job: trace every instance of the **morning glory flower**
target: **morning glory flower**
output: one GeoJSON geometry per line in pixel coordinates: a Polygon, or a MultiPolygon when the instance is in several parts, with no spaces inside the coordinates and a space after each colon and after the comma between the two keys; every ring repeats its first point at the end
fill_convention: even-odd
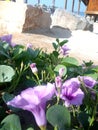
{"type": "Polygon", "coordinates": [[[62,55],[67,55],[69,50],[70,50],[66,44],[64,44],[60,49],[60,53],[64,54],[62,55]]]}
{"type": "Polygon", "coordinates": [[[32,71],[32,73],[37,74],[38,70],[36,66],[36,63],[32,63],[31,65],[30,63],[30,67],[32,71]]]}
{"type": "Polygon", "coordinates": [[[26,49],[31,48],[33,47],[31,43],[29,43],[25,46],[28,48],[26,49]]]}
{"type": "Polygon", "coordinates": [[[84,94],[82,90],[80,88],[80,83],[78,79],[76,78],[71,78],[73,79],[66,80],[62,86],[61,96],[60,96],[62,100],[63,98],[66,107],[68,107],[72,105],[77,105],[77,106],[82,104],[83,98],[84,98],[84,94]]]}
{"type": "Polygon", "coordinates": [[[89,88],[93,88],[98,82],[92,78],[87,76],[80,76],[80,80],[84,82],[85,86],[89,88]]]}
{"type": "Polygon", "coordinates": [[[46,121],[45,110],[46,102],[51,99],[55,92],[55,86],[53,84],[49,83],[46,85],[42,85],[31,88],[29,88],[21,92],[20,95],[15,96],[11,101],[7,102],[7,105],[10,105],[17,108],[22,108],[20,109],[31,111],[34,116],[37,124],[41,129],[41,127],[45,127],[46,125],[46,121]]]}
{"type": "Polygon", "coordinates": [[[12,35],[11,34],[9,35],[5,35],[1,37],[0,38],[1,41],[6,42],[10,44],[12,40],[12,35]]]}
{"type": "Polygon", "coordinates": [[[5,35],[1,37],[0,38],[1,41],[6,42],[11,46],[13,47],[17,45],[14,43],[12,43],[12,34],[8,34],[10,35],[5,35]]]}

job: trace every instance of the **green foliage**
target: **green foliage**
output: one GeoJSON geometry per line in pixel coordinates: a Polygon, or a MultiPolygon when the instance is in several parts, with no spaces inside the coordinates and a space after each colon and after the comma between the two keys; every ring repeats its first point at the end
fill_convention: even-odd
{"type": "Polygon", "coordinates": [[[70,113],[66,107],[59,105],[55,105],[51,107],[50,107],[47,111],[46,115],[47,119],[50,123],[50,124],[54,125],[53,126],[58,128],[58,130],[65,130],[70,127],[71,123],[71,120],[70,113]]]}
{"type": "Polygon", "coordinates": [[[34,130],[34,129],[30,127],[31,128],[26,129],[29,130],[34,130]]]}
{"type": "Polygon", "coordinates": [[[4,102],[6,103],[14,98],[14,95],[12,94],[8,94],[10,93],[5,92],[2,96],[4,102]]]}
{"type": "Polygon", "coordinates": [[[0,127],[0,130],[23,130],[21,128],[20,121],[18,116],[14,114],[10,115],[9,114],[6,118],[5,117],[1,123],[2,127],[1,129],[0,127]]]}
{"type": "Polygon", "coordinates": [[[78,119],[80,123],[81,123],[85,130],[88,129],[89,123],[89,119],[90,117],[88,116],[90,115],[84,112],[80,112],[78,116],[78,119]]]}
{"type": "Polygon", "coordinates": [[[79,63],[77,59],[72,57],[67,57],[62,60],[62,64],[66,65],[67,66],[79,66],[79,63]]]}
{"type": "MultiPolygon", "coordinates": [[[[17,45],[13,47],[9,44],[5,42],[0,41],[0,110],[3,115],[4,113],[4,115],[0,117],[0,121],[3,117],[5,117],[1,123],[0,128],[0,130],[21,130],[21,128],[20,121],[18,116],[14,114],[6,116],[7,115],[6,111],[9,109],[16,113],[22,110],[9,106],[4,109],[5,103],[6,103],[10,100],[16,95],[26,88],[35,86],[41,84],[45,84],[49,82],[54,83],[55,81],[55,77],[59,75],[59,69],[64,67],[63,80],[79,76],[89,76],[95,79],[96,80],[98,80],[98,66],[94,66],[92,61],[87,62],[83,61],[83,64],[79,64],[79,62],[76,58],[68,56],[68,55],[63,56],[60,52],[60,48],[65,44],[67,44],[68,40],[65,40],[61,41],[58,39],[55,40],[57,41],[53,43],[54,51],[50,53],[45,52],[40,49],[27,48],[27,47],[21,45],[17,45]],[[31,71],[30,66],[31,63],[36,63],[36,65],[38,69],[38,74],[36,75],[31,71]]],[[[58,130],[71,130],[75,129],[80,130],[91,130],[90,128],[94,126],[95,118],[97,113],[93,113],[94,111],[98,112],[98,110],[93,110],[98,108],[98,87],[97,85],[92,89],[91,87],[91,90],[87,89],[85,90],[89,93],[85,94],[86,99],[84,99],[83,103],[85,104],[79,108],[76,106],[74,106],[68,109],[67,108],[63,106],[62,102],[60,102],[60,105],[54,105],[56,101],[53,99],[46,110],[47,121],[54,127],[50,128],[46,128],[53,130],[53,129],[58,130]],[[97,93],[94,95],[94,99],[91,100],[91,92],[97,93]],[[74,121],[70,118],[74,117],[75,121],[74,121]],[[76,123],[74,124],[70,124],[74,122],[76,123]],[[53,104],[53,106],[50,105],[51,104],[53,104]]],[[[34,130],[33,128],[29,127],[25,130],[34,130]]]]}
{"type": "Polygon", "coordinates": [[[0,65],[0,81],[1,83],[10,82],[15,74],[15,73],[14,69],[10,66],[4,65],[0,65]]]}

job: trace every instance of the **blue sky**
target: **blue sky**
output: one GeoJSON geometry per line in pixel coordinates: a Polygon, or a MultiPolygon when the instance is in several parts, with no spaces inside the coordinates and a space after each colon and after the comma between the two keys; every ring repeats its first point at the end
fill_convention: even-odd
{"type": "MultiPolygon", "coordinates": [[[[55,5],[60,8],[64,8],[65,0],[55,0],[55,5]]],[[[42,4],[46,4],[47,6],[51,6],[52,4],[52,0],[40,0],[41,5],[42,4]]],[[[72,4],[72,0],[68,0],[68,4],[67,9],[69,11],[71,11],[72,4]]],[[[81,12],[85,12],[86,8],[84,4],[81,2],[81,6],[80,10],[81,12]]],[[[28,0],[28,3],[33,5],[37,3],[38,0],[28,0]]],[[[75,6],[74,11],[77,11],[78,9],[78,1],[80,0],[75,0],[75,6]]]]}

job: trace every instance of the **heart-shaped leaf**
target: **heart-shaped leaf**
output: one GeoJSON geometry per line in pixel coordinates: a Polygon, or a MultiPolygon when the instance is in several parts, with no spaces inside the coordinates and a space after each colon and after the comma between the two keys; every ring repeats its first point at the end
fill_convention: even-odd
{"type": "Polygon", "coordinates": [[[51,107],[50,107],[47,111],[46,115],[47,119],[52,126],[56,127],[60,130],[62,129],[63,130],[63,129],[66,130],[65,128],[69,128],[70,126],[71,120],[70,113],[66,107],[59,105],[55,105],[51,107]]]}
{"type": "Polygon", "coordinates": [[[18,116],[14,114],[10,115],[9,114],[6,118],[5,117],[1,123],[2,127],[1,126],[0,130],[21,130],[21,128],[20,121],[18,116]]]}
{"type": "Polygon", "coordinates": [[[0,82],[2,83],[6,82],[10,82],[12,79],[15,73],[14,69],[10,66],[4,65],[0,65],[0,82]]]}
{"type": "Polygon", "coordinates": [[[64,65],[69,66],[79,66],[79,64],[78,60],[72,57],[67,57],[63,59],[62,62],[64,65]]]}

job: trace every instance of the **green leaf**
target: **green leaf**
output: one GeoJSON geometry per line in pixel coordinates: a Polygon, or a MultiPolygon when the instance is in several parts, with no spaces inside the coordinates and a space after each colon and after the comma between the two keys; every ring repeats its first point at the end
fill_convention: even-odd
{"type": "Polygon", "coordinates": [[[56,51],[58,47],[59,46],[55,43],[52,43],[53,46],[56,51]]]}
{"type": "Polygon", "coordinates": [[[67,72],[67,70],[66,66],[60,64],[56,66],[54,70],[57,75],[59,75],[59,70],[60,68],[64,68],[64,71],[63,76],[65,76],[67,72]]]}
{"type": "Polygon", "coordinates": [[[34,130],[34,129],[30,127],[31,128],[27,128],[27,130],[34,130]]]}
{"type": "Polygon", "coordinates": [[[83,75],[91,77],[95,80],[97,80],[98,78],[98,74],[96,73],[92,73],[90,74],[85,74],[83,75]]]}
{"type": "Polygon", "coordinates": [[[91,60],[88,62],[83,61],[83,63],[84,63],[86,67],[90,67],[94,64],[93,63],[91,60]]]}
{"type": "Polygon", "coordinates": [[[98,73],[98,66],[97,66],[92,69],[93,70],[98,73]]]}
{"type": "Polygon", "coordinates": [[[56,42],[59,43],[59,39],[57,37],[56,42]]]}
{"type": "Polygon", "coordinates": [[[0,57],[4,56],[5,57],[10,58],[8,54],[7,55],[7,51],[4,47],[3,49],[3,46],[0,45],[0,57]]]}
{"type": "Polygon", "coordinates": [[[63,46],[66,42],[67,44],[68,40],[64,40],[58,44],[61,46],[63,46]]]}
{"type": "Polygon", "coordinates": [[[36,58],[40,52],[40,50],[39,49],[33,50],[32,48],[28,48],[27,50],[28,54],[29,57],[36,58]]]}
{"type": "Polygon", "coordinates": [[[10,82],[12,79],[15,73],[14,69],[12,67],[5,65],[0,65],[0,82],[2,83],[6,82],[10,82]]]}
{"type": "Polygon", "coordinates": [[[2,46],[6,51],[9,49],[9,44],[5,42],[4,43],[3,41],[2,46]]]}
{"type": "Polygon", "coordinates": [[[51,107],[47,110],[47,111],[46,115],[47,119],[52,126],[57,127],[58,127],[59,130],[63,129],[61,130],[67,130],[64,128],[69,128],[70,126],[71,120],[70,113],[66,107],[59,105],[55,105],[51,107]]]}
{"type": "Polygon", "coordinates": [[[20,121],[18,116],[14,114],[10,115],[9,114],[6,118],[5,117],[1,123],[2,124],[2,128],[0,128],[0,130],[23,130],[21,128],[20,121]]]}
{"type": "Polygon", "coordinates": [[[14,47],[13,52],[13,59],[18,59],[19,56],[20,58],[20,53],[21,55],[24,51],[24,46],[20,45],[18,45],[14,47]]]}
{"type": "Polygon", "coordinates": [[[89,123],[89,115],[88,114],[84,112],[80,112],[78,116],[78,119],[80,123],[81,123],[85,130],[88,129],[89,123]]]}
{"type": "Polygon", "coordinates": [[[0,55],[3,56],[8,57],[6,58],[10,58],[9,55],[7,55],[4,51],[0,51],[0,55]]]}
{"type": "Polygon", "coordinates": [[[79,66],[79,62],[77,61],[78,60],[72,57],[67,57],[63,59],[62,62],[64,65],[69,66],[79,66]]]}
{"type": "Polygon", "coordinates": [[[8,94],[10,93],[5,92],[2,96],[3,101],[6,103],[14,98],[14,95],[12,94],[8,94]]]}
{"type": "MultiPolygon", "coordinates": [[[[2,96],[3,101],[6,103],[11,100],[15,97],[13,94],[8,94],[10,93],[5,92],[2,96]]],[[[10,109],[11,110],[14,112],[16,112],[20,110],[19,108],[11,107],[13,106],[8,106],[10,109]]]]}

